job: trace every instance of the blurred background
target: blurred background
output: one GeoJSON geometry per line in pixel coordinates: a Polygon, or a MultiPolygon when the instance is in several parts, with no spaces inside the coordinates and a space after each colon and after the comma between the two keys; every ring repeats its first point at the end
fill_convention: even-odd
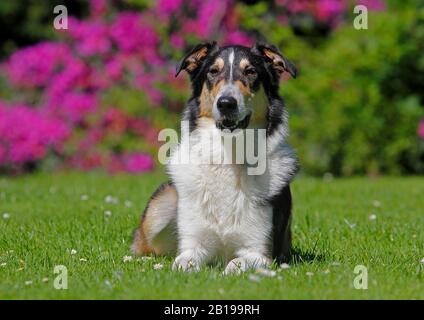
{"type": "Polygon", "coordinates": [[[50,172],[69,170],[101,170],[112,174],[124,172],[136,174],[161,168],[157,163],[158,133],[162,128],[179,128],[180,113],[189,94],[189,84],[186,76],[174,77],[176,63],[191,46],[202,41],[216,40],[221,44],[236,44],[251,45],[257,40],[264,40],[276,45],[301,71],[298,79],[282,79],[281,94],[285,98],[290,117],[290,142],[298,152],[303,173],[311,175],[341,175],[424,174],[424,6],[422,0],[282,0],[268,1],[158,0],[57,0],[0,1],[0,175],[21,175],[39,171],[50,172]],[[355,30],[353,7],[358,4],[366,5],[369,10],[367,30],[355,30]],[[55,30],[53,7],[61,4],[68,8],[68,30],[55,30]]]}

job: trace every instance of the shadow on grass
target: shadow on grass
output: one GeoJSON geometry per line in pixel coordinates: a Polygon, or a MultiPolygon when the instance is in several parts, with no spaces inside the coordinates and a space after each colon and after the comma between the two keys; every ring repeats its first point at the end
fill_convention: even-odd
{"type": "Polygon", "coordinates": [[[295,265],[308,263],[317,262],[321,262],[326,260],[326,257],[322,254],[317,254],[313,251],[304,251],[300,249],[294,248],[293,248],[291,252],[290,256],[288,259],[288,263],[291,265],[295,265]]]}

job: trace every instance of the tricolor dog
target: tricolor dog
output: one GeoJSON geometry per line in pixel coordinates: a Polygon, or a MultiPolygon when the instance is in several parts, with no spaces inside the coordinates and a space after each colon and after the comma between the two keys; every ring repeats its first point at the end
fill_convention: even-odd
{"type": "MultiPolygon", "coordinates": [[[[226,263],[225,273],[241,272],[251,268],[268,267],[275,259],[278,263],[289,256],[291,244],[291,231],[290,227],[292,202],[289,184],[297,171],[297,160],[292,150],[286,143],[288,133],[286,108],[279,94],[279,81],[282,73],[287,72],[294,78],[298,74],[293,64],[281,54],[277,47],[259,42],[251,48],[237,45],[221,47],[214,42],[198,45],[185,56],[177,68],[176,76],[184,69],[191,77],[192,93],[182,118],[189,123],[190,138],[182,137],[181,143],[172,151],[171,160],[179,149],[189,146],[191,156],[200,161],[186,164],[170,161],[167,168],[171,181],[160,186],[153,194],[142,216],[140,225],[135,233],[132,251],[136,254],[177,254],[172,268],[177,270],[198,271],[205,264],[220,260],[226,263]],[[264,130],[266,139],[265,170],[261,175],[248,174],[249,165],[244,163],[218,164],[204,164],[205,153],[201,151],[205,136],[219,137],[223,134],[242,134],[251,128],[264,130]]],[[[225,153],[233,150],[214,144],[212,153],[225,153]]]]}

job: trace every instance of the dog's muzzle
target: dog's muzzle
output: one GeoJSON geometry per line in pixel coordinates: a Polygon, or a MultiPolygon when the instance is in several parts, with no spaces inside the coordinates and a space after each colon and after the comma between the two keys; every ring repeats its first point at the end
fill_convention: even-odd
{"type": "Polygon", "coordinates": [[[217,104],[217,108],[220,115],[220,119],[215,123],[218,129],[222,130],[226,129],[231,131],[231,132],[237,129],[245,129],[249,124],[251,114],[250,112],[246,113],[244,117],[240,117],[240,113],[237,100],[231,96],[223,96],[218,99],[217,104]]]}

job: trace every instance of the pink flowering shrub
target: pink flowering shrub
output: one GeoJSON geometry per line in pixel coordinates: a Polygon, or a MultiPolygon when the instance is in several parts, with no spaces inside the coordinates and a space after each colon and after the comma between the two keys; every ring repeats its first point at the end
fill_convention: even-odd
{"type": "MultiPolygon", "coordinates": [[[[57,31],[57,39],[38,43],[18,50],[1,63],[1,76],[7,85],[7,98],[0,98],[0,171],[21,172],[30,164],[35,167],[48,157],[55,157],[62,168],[72,167],[87,170],[103,168],[112,173],[122,172],[137,173],[154,169],[153,155],[158,145],[157,134],[162,127],[174,126],[185,101],[188,85],[184,77],[174,78],[175,63],[191,45],[205,39],[214,39],[223,44],[234,44],[251,45],[258,37],[245,13],[246,5],[233,0],[214,1],[210,0],[159,0],[146,9],[146,2],[141,1],[140,10],[130,10],[118,11],[114,4],[119,1],[91,0],[89,16],[85,18],[69,17],[68,30],[57,31]]],[[[384,0],[275,0],[274,7],[278,10],[264,14],[264,23],[278,23],[277,28],[289,28],[288,18],[301,14],[307,14],[335,29],[341,23],[354,2],[364,4],[375,10],[385,9],[384,0]]]]}
{"type": "Polygon", "coordinates": [[[419,138],[424,140],[424,119],[422,119],[419,123],[418,127],[417,132],[419,138]]]}
{"type": "Polygon", "coordinates": [[[62,151],[63,143],[69,137],[70,129],[68,125],[62,120],[47,116],[25,105],[8,105],[0,104],[0,166],[10,163],[19,166],[43,159],[49,151],[59,153],[62,151]]]}

